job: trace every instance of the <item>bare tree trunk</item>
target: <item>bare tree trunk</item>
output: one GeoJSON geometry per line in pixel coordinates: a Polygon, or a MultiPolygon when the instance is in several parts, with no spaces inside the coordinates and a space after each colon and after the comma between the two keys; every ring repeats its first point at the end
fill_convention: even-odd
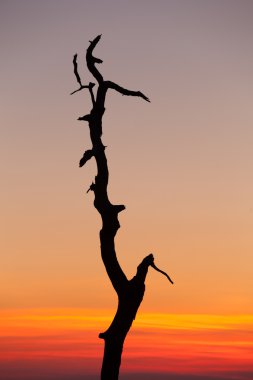
{"type": "Polygon", "coordinates": [[[111,89],[115,90],[123,95],[140,97],[147,101],[150,101],[144,94],[139,91],[130,91],[110,81],[105,81],[95,65],[103,62],[92,55],[94,49],[101,37],[99,34],[91,43],[87,50],[86,58],[87,66],[89,70],[97,81],[98,85],[96,97],[92,91],[95,84],[90,82],[89,85],[83,85],[79,76],[77,66],[77,55],[74,56],[74,72],[80,88],[72,93],[72,94],[85,88],[89,89],[93,107],[89,114],[79,118],[79,120],[87,121],[89,125],[92,148],[86,151],[80,161],[80,166],[82,166],[90,159],[94,156],[97,166],[97,174],[89,189],[94,192],[94,206],[100,214],[102,219],[102,228],[100,232],[101,256],[106,270],[110,280],[118,296],[118,307],[114,318],[108,329],[104,332],[99,334],[99,337],[104,340],[104,354],[101,375],[101,380],[118,380],[119,372],[124,341],[135,317],[144,295],[145,287],[145,280],[149,265],[164,274],[170,279],[166,273],[159,270],[154,264],[154,258],[152,254],[145,257],[138,267],[136,275],[130,280],[128,280],[117,260],[114,243],[115,236],[120,226],[118,219],[118,214],[125,209],[125,205],[112,205],[108,197],[107,190],[109,174],[105,152],[105,147],[102,142],[101,138],[102,134],[102,120],[105,109],[104,107],[107,90],[111,89]]]}

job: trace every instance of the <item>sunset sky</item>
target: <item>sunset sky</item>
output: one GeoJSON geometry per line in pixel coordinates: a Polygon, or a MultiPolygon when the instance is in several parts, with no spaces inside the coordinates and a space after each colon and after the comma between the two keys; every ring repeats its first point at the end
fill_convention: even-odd
{"type": "Polygon", "coordinates": [[[217,380],[249,380],[253,378],[253,105],[253,2],[249,0],[128,0],[0,0],[1,86],[1,219],[2,238],[0,244],[0,378],[4,380],[98,380],[103,346],[97,334],[107,327],[114,315],[117,300],[100,258],[98,233],[101,225],[99,216],[93,206],[93,194],[86,193],[97,172],[92,160],[82,170],[77,165],[84,151],[90,147],[88,127],[76,119],[91,110],[90,95],[85,91],[69,96],[77,87],[72,66],[73,54],[78,53],[80,73],[84,84],[93,80],[85,66],[85,53],[91,39],[102,33],[102,38],[94,53],[104,61],[99,67],[104,77],[132,90],[140,90],[151,99],[151,103],[109,92],[107,96],[103,132],[110,173],[109,195],[112,203],[126,204],[126,210],[120,214],[121,227],[116,240],[118,258],[129,279],[144,256],[153,252],[157,266],[167,271],[175,282],[173,286],[160,274],[150,269],[146,283],[146,295],[126,343],[122,364],[122,380],[190,380],[194,379],[217,380]]]}

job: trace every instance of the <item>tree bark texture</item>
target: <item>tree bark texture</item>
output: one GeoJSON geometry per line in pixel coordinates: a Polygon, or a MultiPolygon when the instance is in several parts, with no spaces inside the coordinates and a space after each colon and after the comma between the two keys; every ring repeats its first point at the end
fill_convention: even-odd
{"type": "Polygon", "coordinates": [[[87,85],[83,85],[78,73],[77,58],[76,54],[73,59],[74,69],[74,73],[80,86],[73,94],[84,89],[88,89],[90,93],[92,104],[92,108],[89,114],[83,116],[78,119],[87,122],[89,126],[92,148],[84,152],[83,156],[80,161],[80,167],[84,165],[90,159],[94,157],[97,165],[97,174],[89,189],[94,192],[94,205],[101,216],[102,222],[102,228],[100,232],[101,255],[106,271],[118,297],[118,307],[114,318],[111,324],[107,330],[99,334],[99,338],[104,339],[104,354],[101,373],[101,380],[117,380],[119,375],[119,371],[124,342],[127,334],[132,324],[143,298],[145,290],[145,279],[150,266],[164,274],[172,282],[166,273],[158,269],[154,263],[154,256],[150,254],[144,258],[137,268],[136,275],[130,280],[128,280],[117,259],[114,240],[117,232],[120,226],[118,219],[118,214],[125,209],[125,205],[114,205],[109,201],[107,190],[109,174],[105,149],[101,139],[102,135],[102,120],[105,110],[105,100],[107,92],[110,89],[117,91],[123,95],[139,97],[149,102],[149,100],[142,92],[128,90],[113,82],[104,80],[96,65],[102,63],[102,60],[93,56],[93,51],[102,36],[100,35],[91,41],[86,54],[86,60],[87,66],[97,83],[97,90],[95,95],[93,91],[95,84],[91,82],[87,85]]]}

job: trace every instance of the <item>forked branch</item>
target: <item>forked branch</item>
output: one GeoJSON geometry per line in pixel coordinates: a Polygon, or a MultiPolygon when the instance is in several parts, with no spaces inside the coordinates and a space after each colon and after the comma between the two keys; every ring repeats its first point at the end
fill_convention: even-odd
{"type": "MultiPolygon", "coordinates": [[[[77,54],[75,54],[73,58],[74,73],[77,81],[80,86],[78,89],[70,93],[70,95],[76,94],[75,93],[88,88],[90,93],[93,106],[94,106],[95,102],[95,100],[93,92],[93,88],[95,85],[96,84],[91,82],[87,85],[83,85],[78,71],[77,56],[77,54]]],[[[84,119],[79,119],[82,120],[84,119]]]]}
{"type": "Polygon", "coordinates": [[[153,254],[149,254],[149,255],[145,257],[138,267],[136,277],[137,277],[144,283],[147,273],[149,265],[150,266],[157,271],[161,273],[167,277],[169,281],[173,284],[173,282],[167,273],[161,270],[156,266],[154,262],[154,258],[153,254]]]}

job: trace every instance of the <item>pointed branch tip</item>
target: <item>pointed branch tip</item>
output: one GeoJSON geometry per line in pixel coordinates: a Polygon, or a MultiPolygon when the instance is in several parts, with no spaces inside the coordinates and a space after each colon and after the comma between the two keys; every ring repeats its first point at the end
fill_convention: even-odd
{"type": "Polygon", "coordinates": [[[91,159],[94,155],[94,151],[92,150],[88,150],[84,152],[83,156],[80,161],[79,163],[79,167],[83,167],[87,161],[91,159]]]}
{"type": "Polygon", "coordinates": [[[80,121],[89,121],[90,119],[90,114],[85,115],[83,116],[78,118],[77,120],[80,121]]]}
{"type": "Polygon", "coordinates": [[[95,183],[92,182],[92,183],[86,193],[88,193],[90,191],[95,191],[95,183]]]}
{"type": "Polygon", "coordinates": [[[88,42],[93,43],[98,43],[98,42],[101,38],[102,34],[98,35],[98,36],[94,38],[94,40],[88,42]]]}
{"type": "Polygon", "coordinates": [[[103,63],[103,60],[100,59],[95,57],[92,57],[92,58],[94,62],[94,63],[98,63],[99,64],[103,63]]]}
{"type": "Polygon", "coordinates": [[[76,94],[75,93],[80,91],[86,88],[90,88],[89,87],[88,85],[82,85],[80,88],[70,93],[70,95],[76,94]]]}
{"type": "Polygon", "coordinates": [[[174,284],[174,283],[171,279],[167,273],[159,269],[154,263],[154,260],[150,265],[151,267],[160,273],[162,273],[165,277],[166,275],[167,279],[172,283],[170,284],[174,284]]]}

